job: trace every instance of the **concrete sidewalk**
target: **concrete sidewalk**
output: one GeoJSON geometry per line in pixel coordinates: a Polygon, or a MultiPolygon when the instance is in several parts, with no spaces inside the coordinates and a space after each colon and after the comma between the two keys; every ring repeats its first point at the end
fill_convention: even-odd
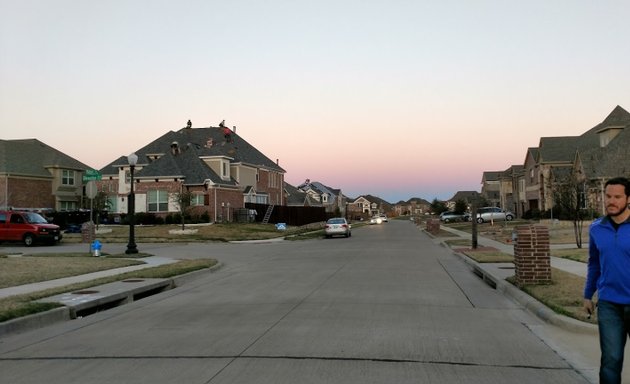
{"type": "MultiPolygon", "coordinates": [[[[585,277],[587,272],[586,264],[571,260],[551,256],[550,261],[552,267],[580,276],[585,277]]],[[[478,243],[483,246],[493,247],[506,254],[514,255],[514,246],[511,244],[507,244],[494,240],[480,236],[478,238],[478,243]]],[[[440,228],[451,233],[463,238],[470,239],[471,235],[470,233],[451,228],[447,226],[441,226],[440,228]]],[[[551,249],[560,249],[575,248],[575,246],[570,244],[552,244],[551,249]]]]}
{"type": "Polygon", "coordinates": [[[0,298],[4,298],[12,296],[31,293],[48,289],[55,288],[96,279],[120,274],[161,265],[174,263],[178,261],[171,258],[156,256],[133,260],[140,260],[146,264],[143,264],[125,267],[106,270],[80,275],[57,279],[53,280],[34,283],[11,287],[0,289],[0,298]]]}

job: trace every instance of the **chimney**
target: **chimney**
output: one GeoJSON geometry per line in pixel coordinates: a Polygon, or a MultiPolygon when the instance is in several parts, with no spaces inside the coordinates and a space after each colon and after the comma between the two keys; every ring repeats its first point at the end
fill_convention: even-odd
{"type": "Polygon", "coordinates": [[[236,126],[233,126],[233,132],[236,133],[236,126]]]}

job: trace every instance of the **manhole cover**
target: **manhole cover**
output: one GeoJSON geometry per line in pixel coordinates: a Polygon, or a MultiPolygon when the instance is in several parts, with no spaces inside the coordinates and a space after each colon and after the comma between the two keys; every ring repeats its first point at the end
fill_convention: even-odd
{"type": "Polygon", "coordinates": [[[123,282],[130,283],[137,282],[141,282],[145,280],[142,279],[128,279],[126,280],[121,281],[123,282]]]}
{"type": "Polygon", "coordinates": [[[78,291],[72,292],[72,294],[81,295],[90,294],[94,294],[99,292],[100,291],[92,290],[81,290],[83,291],[78,291]]]}

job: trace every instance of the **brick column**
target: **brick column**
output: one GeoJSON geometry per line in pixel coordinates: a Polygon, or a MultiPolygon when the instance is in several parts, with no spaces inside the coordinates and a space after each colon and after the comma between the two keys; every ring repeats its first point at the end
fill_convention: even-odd
{"type": "Polygon", "coordinates": [[[551,284],[550,249],[550,240],[548,228],[542,225],[524,225],[515,227],[516,237],[514,246],[516,286],[521,286],[531,284],[551,284]]]}
{"type": "Polygon", "coordinates": [[[440,231],[440,220],[438,219],[428,219],[426,223],[426,231],[433,235],[438,235],[440,231]]]}

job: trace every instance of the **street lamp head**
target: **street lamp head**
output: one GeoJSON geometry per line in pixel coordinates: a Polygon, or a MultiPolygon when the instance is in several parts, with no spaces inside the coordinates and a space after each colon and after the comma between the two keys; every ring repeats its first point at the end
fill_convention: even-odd
{"type": "Polygon", "coordinates": [[[131,153],[128,157],[127,156],[129,165],[134,166],[136,165],[138,160],[138,157],[135,153],[131,153]]]}

